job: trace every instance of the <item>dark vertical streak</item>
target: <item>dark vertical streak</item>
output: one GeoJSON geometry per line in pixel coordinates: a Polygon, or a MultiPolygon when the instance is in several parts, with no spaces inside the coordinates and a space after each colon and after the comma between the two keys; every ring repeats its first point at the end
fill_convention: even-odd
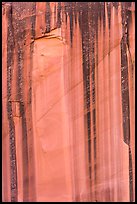
{"type": "MultiPolygon", "coordinates": [[[[35,29],[36,15],[36,2],[33,2],[32,9],[33,19],[31,16],[31,38],[35,38],[35,29]]],[[[28,103],[31,104],[32,98],[32,81],[31,76],[28,76],[30,77],[29,80],[29,99],[28,103]]],[[[32,62],[33,47],[34,44],[30,44],[30,61],[32,62]]],[[[32,67],[31,65],[30,70],[30,75],[31,75],[32,71],[31,67],[32,67]]]]}
{"type": "MultiPolygon", "coordinates": [[[[95,69],[97,65],[95,59],[97,55],[95,57],[95,48],[97,49],[96,45],[98,33],[98,18],[100,14],[101,10],[100,9],[102,5],[99,3],[93,4],[95,3],[90,3],[90,9],[89,7],[90,13],[89,21],[90,23],[90,37],[89,41],[90,45],[90,52],[89,50],[90,55],[91,73],[91,87],[92,87],[91,91],[92,95],[91,99],[92,103],[92,117],[93,133],[93,137],[92,142],[93,140],[94,159],[94,163],[92,164],[94,169],[94,183],[96,186],[96,90],[95,73],[96,75],[95,69]]],[[[95,193],[95,199],[96,197],[96,191],[95,193]]]]}
{"type": "Polygon", "coordinates": [[[70,37],[71,45],[72,47],[73,39],[73,32],[74,22],[75,18],[74,20],[74,14],[73,10],[74,10],[73,4],[74,2],[69,3],[71,2],[66,2],[65,5],[65,11],[69,18],[70,24],[70,37]]]}
{"type": "MultiPolygon", "coordinates": [[[[23,171],[23,200],[24,202],[29,201],[35,201],[36,199],[35,186],[35,178],[34,159],[34,154],[32,142],[33,144],[32,120],[31,122],[32,116],[31,112],[32,92],[32,84],[31,73],[32,63],[30,67],[28,74],[25,79],[28,83],[28,101],[25,101],[24,94],[24,75],[25,71],[24,62],[24,51],[25,53],[24,46],[24,41],[26,37],[27,34],[26,29],[27,22],[25,18],[20,21],[16,18],[15,25],[16,29],[17,49],[17,100],[20,101],[20,111],[22,126],[22,153],[23,167],[22,165],[23,171]],[[28,109],[26,114],[26,105],[28,109]]],[[[32,2],[30,6],[30,11],[32,16],[30,18],[30,26],[31,38],[35,38],[35,32],[36,10],[36,2],[32,2]]],[[[33,45],[34,44],[30,44],[30,55],[27,57],[30,57],[30,61],[32,62],[31,57],[31,53],[33,45]]],[[[26,5],[22,5],[23,7],[26,5]]],[[[29,49],[28,46],[27,49],[29,49]]]]}
{"type": "Polygon", "coordinates": [[[28,162],[29,164],[28,157],[28,150],[27,135],[27,126],[25,114],[25,109],[24,104],[22,101],[20,104],[20,113],[22,117],[22,136],[23,134],[22,142],[23,146],[22,149],[23,153],[22,151],[23,159],[23,202],[28,201],[29,201],[29,173],[28,162]]]}
{"type": "MultiPolygon", "coordinates": [[[[90,112],[91,111],[87,112],[87,121],[88,135],[88,146],[89,156],[88,154],[89,162],[89,168],[91,164],[91,137],[90,133],[91,135],[90,123],[90,119],[91,115],[90,117],[90,112]]],[[[90,179],[91,177],[91,168],[89,172],[90,172],[90,179]]]]}
{"type": "Polygon", "coordinates": [[[30,176],[30,180],[29,187],[31,188],[31,192],[30,194],[31,198],[31,202],[34,201],[35,203],[36,199],[36,181],[35,177],[36,179],[35,169],[34,150],[33,128],[32,117],[32,76],[33,60],[33,54],[34,44],[31,44],[30,47],[30,65],[31,63],[29,77],[28,76],[29,83],[29,90],[28,95],[29,93],[28,102],[28,108],[29,106],[28,113],[28,119],[29,117],[28,125],[29,129],[28,130],[28,135],[31,140],[31,145],[29,142],[29,153],[30,165],[30,169],[31,173],[30,176]]]}
{"type": "MultiPolygon", "coordinates": [[[[95,35],[96,45],[95,43],[96,49],[96,53],[95,58],[96,56],[96,62],[95,60],[96,64],[96,71],[95,69],[96,73],[95,71],[96,75],[96,79],[97,81],[95,81],[95,84],[98,84],[98,13],[100,11],[98,11],[95,18],[95,25],[96,23],[95,30],[95,35]]],[[[96,149],[97,143],[96,126],[96,121],[97,119],[96,114],[96,110],[95,113],[95,131],[94,146],[94,157],[95,161],[94,168],[95,184],[96,186],[97,180],[97,172],[96,163],[97,153],[96,149]]],[[[96,198],[96,189],[95,191],[95,200],[96,198]]],[[[96,89],[97,91],[97,88],[96,89]]]]}
{"type": "Polygon", "coordinates": [[[123,122],[123,129],[124,141],[128,146],[129,144],[129,186],[130,198],[130,202],[133,202],[133,183],[132,164],[132,156],[130,146],[130,116],[129,95],[129,91],[128,72],[128,60],[127,56],[128,42],[128,30],[129,18],[129,14],[127,10],[125,9],[126,7],[126,3],[122,3],[122,8],[121,12],[122,20],[122,32],[123,36],[121,42],[121,79],[122,97],[122,104],[123,122]]]}
{"type": "Polygon", "coordinates": [[[132,163],[132,155],[130,145],[129,146],[129,179],[130,193],[130,202],[133,202],[133,176],[132,163]]]}
{"type": "Polygon", "coordinates": [[[117,9],[118,9],[119,3],[120,2],[112,2],[113,6],[117,9]]]}
{"type": "Polygon", "coordinates": [[[103,22],[103,30],[105,31],[106,22],[105,15],[105,2],[102,2],[101,11],[103,22]]]}
{"type": "MultiPolygon", "coordinates": [[[[24,17],[21,21],[17,18],[15,18],[14,21],[14,33],[16,41],[17,57],[17,73],[16,84],[16,100],[20,102],[20,113],[22,124],[22,147],[23,167],[23,201],[29,201],[29,171],[28,144],[27,124],[26,117],[25,108],[24,93],[24,79],[23,75],[24,71],[24,43],[26,35],[26,20],[24,17]]],[[[13,3],[13,10],[16,17],[16,15],[18,16],[25,7],[27,5],[24,3],[20,4],[20,5],[16,3],[13,3]]]]}
{"type": "Polygon", "coordinates": [[[64,2],[64,10],[65,20],[66,25],[67,23],[67,2],[64,2]]]}
{"type": "Polygon", "coordinates": [[[61,2],[58,2],[57,13],[57,28],[60,28],[61,26],[61,2]]]}
{"type": "Polygon", "coordinates": [[[111,18],[111,2],[107,2],[107,8],[108,18],[109,28],[109,32],[110,32],[111,18]]]}
{"type": "Polygon", "coordinates": [[[134,72],[132,71],[134,71],[134,67],[133,60],[131,55],[130,46],[129,35],[129,31],[132,17],[131,11],[129,10],[127,10],[128,21],[127,26],[127,45],[129,56],[131,66],[132,78],[133,80],[133,76],[134,72]]]}
{"type": "Polygon", "coordinates": [[[85,107],[87,111],[87,122],[88,140],[88,151],[89,169],[89,177],[91,181],[91,130],[90,123],[91,125],[90,101],[90,70],[89,53],[89,36],[88,19],[88,3],[86,2],[82,5],[84,6],[82,10],[81,11],[81,21],[80,25],[82,37],[82,45],[83,63],[83,75],[84,87],[84,91],[85,107]]]}
{"type": "MultiPolygon", "coordinates": [[[[56,5],[55,3],[54,10],[54,22],[56,22],[56,5]]],[[[57,26],[55,25],[54,25],[55,27],[57,26]]]]}
{"type": "MultiPolygon", "coordinates": [[[[96,137],[96,112],[95,107],[92,111],[93,117],[93,128],[94,136],[94,140],[96,137]]],[[[96,147],[94,145],[94,153],[96,151],[96,147]]]]}
{"type": "Polygon", "coordinates": [[[46,25],[46,31],[47,33],[50,32],[51,27],[50,22],[50,2],[46,2],[46,13],[45,17],[46,25]]]}
{"type": "Polygon", "coordinates": [[[127,50],[127,21],[126,17],[125,10],[122,9],[122,30],[123,36],[121,42],[121,79],[122,97],[122,102],[123,120],[123,124],[124,138],[124,142],[128,144],[129,146],[130,140],[130,125],[129,102],[129,92],[128,75],[128,67],[127,50]]]}
{"type": "Polygon", "coordinates": [[[23,97],[23,63],[23,47],[18,44],[17,47],[18,52],[17,65],[18,69],[17,70],[17,98],[19,102],[20,100],[20,114],[22,118],[22,147],[23,165],[23,201],[28,201],[29,195],[29,179],[28,156],[28,152],[27,135],[27,126],[25,114],[25,109],[23,97]]]}
{"type": "Polygon", "coordinates": [[[75,24],[77,24],[77,11],[78,13],[77,8],[77,2],[73,2],[74,4],[74,14],[75,24]]]}
{"type": "Polygon", "coordinates": [[[12,102],[10,101],[11,93],[12,72],[13,70],[13,59],[14,41],[13,29],[12,18],[12,4],[11,4],[8,11],[7,15],[8,19],[8,26],[7,45],[7,110],[9,125],[9,131],[10,149],[10,167],[11,185],[11,202],[17,202],[17,196],[18,192],[17,185],[17,167],[16,154],[15,135],[15,126],[13,118],[12,109],[12,102]]]}
{"type": "Polygon", "coordinates": [[[70,22],[70,36],[71,44],[72,46],[73,38],[73,14],[72,7],[71,5],[69,14],[70,22]]]}
{"type": "Polygon", "coordinates": [[[34,40],[35,37],[35,29],[36,15],[36,2],[33,2],[32,9],[31,23],[31,35],[34,40]]]}

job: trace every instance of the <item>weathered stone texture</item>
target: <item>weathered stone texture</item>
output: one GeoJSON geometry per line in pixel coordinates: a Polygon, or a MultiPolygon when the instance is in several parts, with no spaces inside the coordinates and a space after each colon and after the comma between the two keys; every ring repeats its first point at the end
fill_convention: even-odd
{"type": "Polygon", "coordinates": [[[2,9],[2,113],[3,117],[2,122],[2,201],[111,201],[135,201],[135,94],[135,2],[129,2],[8,2],[2,2],[2,9]]]}

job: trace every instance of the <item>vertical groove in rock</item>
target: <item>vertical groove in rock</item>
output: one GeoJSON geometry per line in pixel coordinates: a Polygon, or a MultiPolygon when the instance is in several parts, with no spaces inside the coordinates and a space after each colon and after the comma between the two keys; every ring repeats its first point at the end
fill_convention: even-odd
{"type": "Polygon", "coordinates": [[[9,9],[7,13],[8,21],[8,26],[7,45],[7,110],[9,126],[9,131],[10,149],[10,167],[11,175],[10,173],[11,179],[11,202],[17,202],[17,196],[18,192],[17,187],[17,168],[16,153],[15,134],[15,126],[13,118],[12,107],[11,94],[11,86],[12,78],[13,66],[14,58],[13,60],[14,46],[14,37],[13,33],[12,14],[12,5],[13,4],[9,5],[9,9]]]}

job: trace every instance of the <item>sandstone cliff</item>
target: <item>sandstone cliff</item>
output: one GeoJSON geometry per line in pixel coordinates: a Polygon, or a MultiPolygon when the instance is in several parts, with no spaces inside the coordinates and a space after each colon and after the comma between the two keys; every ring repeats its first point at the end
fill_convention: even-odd
{"type": "Polygon", "coordinates": [[[135,196],[135,116],[135,11],[133,2],[88,2],[21,2],[3,2],[2,9],[2,104],[2,195],[3,201],[135,201],[135,196]]]}

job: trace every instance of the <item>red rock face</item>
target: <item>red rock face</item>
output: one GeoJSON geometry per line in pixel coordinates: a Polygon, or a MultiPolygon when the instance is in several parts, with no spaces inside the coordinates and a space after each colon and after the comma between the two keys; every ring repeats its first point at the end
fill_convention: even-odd
{"type": "Polygon", "coordinates": [[[135,201],[135,134],[134,130],[135,126],[135,43],[135,11],[133,2],[118,2],[114,3],[108,2],[92,2],[86,3],[70,2],[4,2],[2,6],[2,53],[3,57],[2,66],[2,109],[3,113],[2,144],[2,201],[38,201],[111,201],[135,201]]]}

